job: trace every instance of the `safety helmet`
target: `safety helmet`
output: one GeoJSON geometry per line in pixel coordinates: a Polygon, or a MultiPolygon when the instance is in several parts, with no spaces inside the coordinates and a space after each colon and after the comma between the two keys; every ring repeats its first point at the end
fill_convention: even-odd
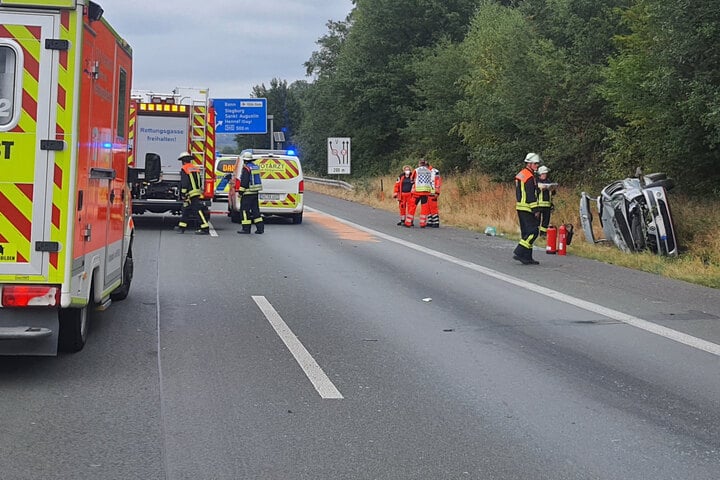
{"type": "Polygon", "coordinates": [[[543,165],[539,167],[537,173],[540,174],[540,175],[549,173],[549,169],[547,166],[543,165]]]}
{"type": "Polygon", "coordinates": [[[192,154],[186,151],[184,151],[178,156],[177,160],[182,161],[187,160],[189,161],[193,159],[193,158],[192,154]]]}
{"type": "Polygon", "coordinates": [[[542,161],[539,155],[535,153],[528,153],[526,157],[525,158],[525,163],[533,163],[538,164],[542,161]]]}
{"type": "Polygon", "coordinates": [[[253,156],[251,152],[247,152],[247,151],[242,153],[241,157],[243,161],[251,161],[253,160],[253,156]]]}

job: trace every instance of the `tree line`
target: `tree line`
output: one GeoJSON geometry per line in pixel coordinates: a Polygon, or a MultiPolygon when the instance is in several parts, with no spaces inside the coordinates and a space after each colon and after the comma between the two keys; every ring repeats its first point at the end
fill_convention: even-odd
{"type": "MultiPolygon", "coordinates": [[[[268,113],[274,115],[276,130],[283,127],[287,140],[299,149],[308,171],[325,172],[327,137],[352,137],[353,176],[381,175],[423,155],[446,174],[472,171],[484,173],[501,182],[512,179],[527,152],[539,152],[558,180],[592,187],[633,174],[638,166],[646,172],[663,171],[673,176],[684,191],[720,198],[718,150],[720,139],[720,40],[720,11],[715,2],[670,0],[355,0],[352,12],[343,21],[328,21],[328,32],[317,41],[318,48],[305,64],[309,80],[290,83],[279,79],[254,87],[253,96],[268,98],[268,113]]],[[[238,147],[256,146],[262,139],[238,135],[238,147]]]]}

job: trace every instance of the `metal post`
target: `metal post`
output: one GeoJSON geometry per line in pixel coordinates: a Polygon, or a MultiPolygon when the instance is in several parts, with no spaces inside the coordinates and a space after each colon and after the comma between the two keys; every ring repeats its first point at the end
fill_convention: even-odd
{"type": "Polygon", "coordinates": [[[270,150],[274,150],[274,116],[272,115],[268,115],[267,117],[270,121],[270,150]]]}

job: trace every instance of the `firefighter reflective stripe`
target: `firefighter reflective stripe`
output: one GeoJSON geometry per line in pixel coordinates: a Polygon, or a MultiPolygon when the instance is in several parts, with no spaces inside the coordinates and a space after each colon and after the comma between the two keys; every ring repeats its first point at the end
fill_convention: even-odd
{"type": "Polygon", "coordinates": [[[550,189],[538,189],[538,199],[537,197],[539,207],[551,207],[552,203],[551,204],[551,199],[552,193],[550,189]]]}
{"type": "Polygon", "coordinates": [[[434,190],[433,179],[432,172],[427,168],[422,166],[415,169],[415,192],[421,194],[431,194],[434,190]]]}
{"type": "Polygon", "coordinates": [[[516,192],[516,210],[530,212],[537,207],[536,186],[534,173],[526,167],[515,176],[516,192]]]}
{"type": "Polygon", "coordinates": [[[243,170],[240,181],[240,187],[239,191],[243,193],[256,193],[262,190],[261,172],[259,166],[251,162],[252,163],[247,163],[243,166],[243,170]]]}
{"type": "Polygon", "coordinates": [[[186,174],[189,184],[184,187],[182,193],[187,195],[190,198],[201,196],[202,190],[200,185],[199,174],[199,168],[191,163],[185,163],[182,168],[182,171],[186,174]]]}

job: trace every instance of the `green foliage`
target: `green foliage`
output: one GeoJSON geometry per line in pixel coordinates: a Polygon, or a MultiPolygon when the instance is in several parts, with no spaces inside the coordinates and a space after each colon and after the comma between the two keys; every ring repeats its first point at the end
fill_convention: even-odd
{"type": "Polygon", "coordinates": [[[328,21],[328,33],[317,41],[319,48],[304,65],[312,81],[290,85],[274,80],[268,90],[262,85],[254,94],[269,97],[272,112],[290,131],[310,170],[325,172],[327,137],[352,137],[353,177],[384,174],[423,155],[445,173],[475,169],[501,182],[510,182],[528,151],[539,152],[553,172],[553,178],[567,186],[582,185],[600,188],[611,180],[632,175],[638,165],[649,171],[665,170],[675,177],[682,189],[720,196],[718,161],[720,140],[720,31],[720,11],[714,3],[671,0],[356,0],[354,9],[344,21],[328,21]]]}
{"type": "Polygon", "coordinates": [[[469,167],[469,150],[458,133],[457,128],[460,118],[457,111],[457,106],[464,96],[459,81],[461,77],[467,75],[468,67],[465,57],[458,45],[445,38],[433,47],[418,51],[409,66],[416,79],[411,91],[416,97],[415,106],[405,106],[401,109],[406,125],[401,132],[405,151],[417,152],[433,158],[433,165],[443,171],[462,171],[469,167]]]}
{"type": "Polygon", "coordinates": [[[648,170],[666,170],[676,177],[685,188],[700,191],[712,191],[717,181],[718,144],[720,140],[720,54],[715,47],[720,41],[720,11],[714,2],[692,2],[676,0],[637,0],[633,6],[625,11],[623,18],[632,33],[617,38],[621,52],[611,58],[606,73],[606,84],[602,91],[604,97],[612,106],[614,112],[624,123],[613,132],[613,142],[609,151],[610,163],[622,166],[628,162],[627,151],[632,151],[636,155],[634,159],[648,170]]]}

